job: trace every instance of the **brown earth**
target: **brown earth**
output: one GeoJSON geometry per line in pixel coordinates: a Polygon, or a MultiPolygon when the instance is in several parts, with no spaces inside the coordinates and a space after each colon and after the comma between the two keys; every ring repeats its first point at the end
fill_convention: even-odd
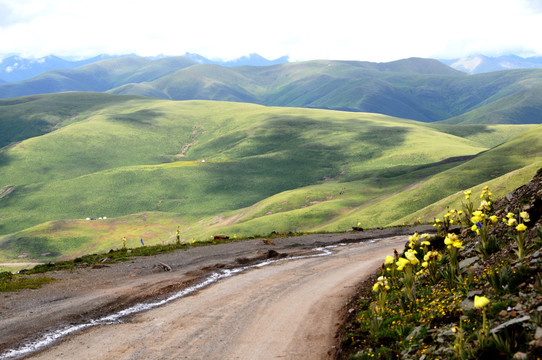
{"type": "Polygon", "coordinates": [[[51,331],[73,324],[82,324],[147,300],[159,300],[172,293],[200,282],[214,272],[260,262],[270,258],[282,260],[266,267],[258,267],[224,279],[192,294],[157,308],[123,318],[122,323],[91,327],[63,338],[44,351],[30,356],[39,359],[76,358],[99,359],[169,359],[173,358],[210,359],[284,358],[289,359],[312,358],[332,358],[337,340],[335,336],[340,321],[341,311],[354,292],[355,285],[374,272],[384,257],[405,244],[406,236],[416,231],[429,232],[433,227],[417,227],[272,239],[275,245],[267,245],[260,239],[191,249],[157,256],[136,258],[130,262],[114,264],[100,268],[58,272],[46,274],[59,280],[38,289],[0,295],[0,359],[8,359],[6,350],[19,348],[51,331]],[[286,261],[288,257],[318,253],[314,247],[349,243],[334,249],[334,255],[286,261]],[[160,263],[168,265],[173,271],[164,271],[160,263]],[[372,239],[386,239],[368,243],[372,239]]]}

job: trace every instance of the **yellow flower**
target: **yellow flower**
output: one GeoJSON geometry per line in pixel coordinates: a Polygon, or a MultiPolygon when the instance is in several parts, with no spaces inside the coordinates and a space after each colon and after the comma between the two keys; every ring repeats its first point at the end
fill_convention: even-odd
{"type": "Polygon", "coordinates": [[[405,257],[409,260],[412,265],[416,265],[420,263],[415,254],[417,253],[414,251],[409,250],[405,252],[405,257]]]}
{"type": "Polygon", "coordinates": [[[473,226],[472,224],[471,231],[475,232],[477,229],[478,229],[476,224],[474,224],[473,226]]]}
{"type": "Polygon", "coordinates": [[[447,245],[448,249],[451,249],[452,247],[459,248],[463,248],[462,243],[462,241],[460,241],[458,235],[453,233],[449,233],[446,237],[444,241],[445,245],[447,245]]]}
{"type": "Polygon", "coordinates": [[[425,240],[428,240],[432,237],[427,233],[425,233],[421,235],[421,238],[425,240]]]}
{"type": "Polygon", "coordinates": [[[427,268],[429,264],[427,263],[429,262],[425,261],[421,264],[423,266],[421,267],[427,268]]]}
{"type": "Polygon", "coordinates": [[[530,220],[529,214],[526,212],[524,211],[520,213],[520,217],[522,218],[524,222],[529,222],[530,220]]]}
{"type": "Polygon", "coordinates": [[[419,244],[422,246],[428,246],[432,244],[428,241],[424,241],[419,244]]]}
{"type": "Polygon", "coordinates": [[[509,218],[508,222],[508,226],[513,226],[517,225],[517,220],[514,218],[509,218]]]}
{"type": "Polygon", "coordinates": [[[484,296],[478,297],[480,296],[475,295],[474,303],[474,307],[477,308],[482,308],[489,304],[489,302],[490,302],[488,298],[484,296]]]}
{"type": "Polygon", "coordinates": [[[516,226],[516,230],[519,232],[522,232],[526,230],[528,228],[522,223],[520,223],[520,224],[516,226]]]}
{"type": "Polygon", "coordinates": [[[479,216],[475,216],[471,217],[471,222],[474,223],[474,224],[482,221],[482,218],[479,216]]]}
{"type": "Polygon", "coordinates": [[[402,257],[401,257],[396,261],[397,269],[398,271],[402,271],[407,264],[410,264],[410,261],[402,257]]]}
{"type": "Polygon", "coordinates": [[[509,212],[506,216],[506,218],[511,219],[509,218],[514,218],[515,216],[515,214],[511,212],[509,212]]]}
{"type": "Polygon", "coordinates": [[[494,223],[498,222],[498,217],[496,215],[492,215],[491,217],[490,215],[490,219],[492,223],[494,223]]]}
{"type": "Polygon", "coordinates": [[[384,264],[393,264],[394,260],[395,259],[391,256],[386,256],[385,261],[384,259],[384,264]]]}
{"type": "Polygon", "coordinates": [[[373,291],[378,291],[378,290],[381,286],[384,290],[388,290],[391,288],[388,286],[388,282],[385,276],[382,276],[378,277],[377,281],[373,286],[373,291]]]}
{"type": "Polygon", "coordinates": [[[436,251],[429,251],[424,257],[424,261],[428,262],[428,261],[437,259],[435,260],[439,261],[442,259],[442,255],[436,251]]]}
{"type": "Polygon", "coordinates": [[[487,202],[489,201],[483,200],[482,199],[479,209],[482,210],[488,210],[492,209],[490,207],[490,203],[487,202]]]}

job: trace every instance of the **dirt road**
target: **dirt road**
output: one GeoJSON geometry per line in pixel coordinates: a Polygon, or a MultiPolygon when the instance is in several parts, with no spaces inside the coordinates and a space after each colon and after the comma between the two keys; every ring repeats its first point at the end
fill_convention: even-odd
{"type": "MultiPolygon", "coordinates": [[[[339,320],[339,312],[353,294],[354,286],[374,271],[386,255],[403,246],[410,229],[403,229],[386,235],[406,234],[370,243],[355,243],[360,237],[375,238],[374,234],[332,236],[324,235],[314,238],[277,239],[274,248],[281,252],[289,249],[289,255],[316,256],[319,251],[311,251],[306,247],[318,245],[332,245],[341,242],[354,242],[333,249],[332,255],[291,260],[274,256],[270,265],[245,270],[234,276],[227,276],[209,286],[159,307],[122,318],[122,322],[110,325],[92,326],[63,338],[43,351],[29,355],[33,359],[176,359],[326,359],[336,342],[335,335],[339,320]]],[[[191,254],[179,255],[168,255],[174,271],[170,272],[135,276],[128,282],[124,275],[121,287],[115,279],[116,269],[101,269],[109,272],[110,283],[103,282],[100,289],[79,288],[76,295],[65,294],[65,299],[51,300],[56,291],[36,290],[42,293],[41,300],[35,300],[36,319],[59,324],[66,323],[66,313],[86,313],[85,319],[76,322],[72,316],[71,324],[83,324],[91,318],[117,311],[110,301],[115,298],[125,306],[134,303],[134,294],[139,292],[146,299],[151,292],[156,297],[165,286],[181,289],[200,283],[224,266],[216,263],[216,258],[208,254],[198,260],[193,259],[196,252],[221,252],[218,246],[212,250],[198,250],[191,254]],[[181,272],[171,260],[187,255],[181,272]],[[102,310],[89,311],[93,307],[102,310]]],[[[244,269],[238,264],[257,259],[263,262],[262,249],[269,249],[259,241],[228,244],[222,248],[221,258],[235,259],[236,266],[225,266],[235,271],[244,269]],[[253,257],[238,258],[239,254],[247,254],[247,248],[253,257]]],[[[6,324],[19,333],[31,331],[21,312],[25,306],[17,306],[15,301],[11,307],[6,306],[8,317],[0,320],[0,330],[6,324]]],[[[151,258],[144,267],[138,259],[134,266],[140,273],[158,258],[151,258]]],[[[11,359],[7,352],[0,352],[0,359],[11,359]]],[[[13,336],[8,327],[0,336],[13,336]]],[[[34,328],[41,334],[51,327],[34,328]]],[[[26,340],[17,338],[19,348],[26,340]]]]}

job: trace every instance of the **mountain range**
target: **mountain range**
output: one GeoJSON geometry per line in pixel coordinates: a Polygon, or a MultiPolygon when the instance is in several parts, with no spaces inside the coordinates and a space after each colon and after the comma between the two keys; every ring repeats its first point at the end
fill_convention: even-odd
{"type": "Polygon", "coordinates": [[[133,95],[174,100],[214,100],[244,102],[272,106],[301,107],[377,113],[427,122],[442,121],[449,123],[540,123],[542,119],[542,99],[539,95],[542,88],[542,69],[513,70],[473,75],[468,75],[433,59],[412,58],[386,63],[323,60],[280,64],[265,66],[243,66],[229,67],[212,64],[200,64],[187,57],[167,57],[154,60],[129,56],[120,58],[103,60],[73,69],[47,71],[39,75],[23,81],[0,84],[0,98],[18,97],[36,94],[76,91],[108,92],[112,94],[133,95]]]}
{"type": "MultiPolygon", "coordinates": [[[[72,69],[106,59],[116,59],[128,56],[137,57],[137,55],[121,55],[115,56],[103,54],[91,58],[79,60],[67,60],[54,55],[37,58],[25,58],[15,55],[10,56],[0,60],[0,83],[25,80],[49,70],[59,70],[72,69]]],[[[492,57],[481,55],[472,55],[467,57],[452,59],[438,59],[443,63],[457,70],[471,74],[475,74],[505,70],[542,68],[542,57],[531,57],[525,58],[515,55],[492,57]]],[[[254,53],[232,60],[210,59],[194,53],[187,53],[183,56],[199,64],[212,64],[229,67],[242,66],[265,66],[288,63],[289,57],[285,56],[272,60],[268,60],[259,55],[254,53]]],[[[153,61],[167,56],[145,57],[153,61]]]]}
{"type": "MultiPolygon", "coordinates": [[[[53,70],[61,70],[72,69],[106,59],[117,59],[128,56],[139,57],[135,55],[125,55],[115,56],[103,54],[92,58],[80,60],[66,60],[55,55],[51,55],[35,59],[33,58],[25,58],[14,55],[1,60],[0,63],[0,83],[20,81],[36,76],[46,71],[53,70]]],[[[284,56],[273,60],[268,60],[255,53],[232,60],[227,61],[218,59],[211,60],[197,54],[188,53],[183,56],[191,60],[195,63],[204,64],[214,64],[228,67],[239,66],[262,66],[271,65],[288,62],[288,57],[284,56]]],[[[160,56],[156,57],[146,57],[146,59],[155,60],[167,57],[165,56],[160,56]]]]}
{"type": "Polygon", "coordinates": [[[520,69],[535,69],[542,68],[542,57],[531,57],[525,58],[514,55],[510,55],[494,57],[490,57],[482,55],[475,55],[457,59],[439,60],[457,70],[472,74],[477,74],[498,71],[520,69]]]}

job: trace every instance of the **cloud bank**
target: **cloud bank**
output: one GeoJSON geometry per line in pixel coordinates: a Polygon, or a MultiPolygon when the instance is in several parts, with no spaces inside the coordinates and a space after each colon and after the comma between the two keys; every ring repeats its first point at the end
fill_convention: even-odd
{"type": "Polygon", "coordinates": [[[536,0],[487,0],[446,2],[430,0],[385,0],[372,2],[355,0],[338,0],[334,2],[314,0],[260,2],[244,0],[219,1],[215,0],[189,1],[154,0],[93,0],[0,0],[0,55],[17,54],[27,57],[37,57],[53,54],[68,57],[85,58],[105,53],[114,55],[132,53],[145,56],[163,55],[181,55],[187,52],[198,53],[209,58],[232,59],[255,52],[271,60],[287,54],[292,60],[329,59],[388,61],[414,56],[440,58],[453,58],[481,53],[493,56],[511,53],[527,56],[542,55],[542,44],[537,38],[542,29],[542,5],[536,0]]]}

